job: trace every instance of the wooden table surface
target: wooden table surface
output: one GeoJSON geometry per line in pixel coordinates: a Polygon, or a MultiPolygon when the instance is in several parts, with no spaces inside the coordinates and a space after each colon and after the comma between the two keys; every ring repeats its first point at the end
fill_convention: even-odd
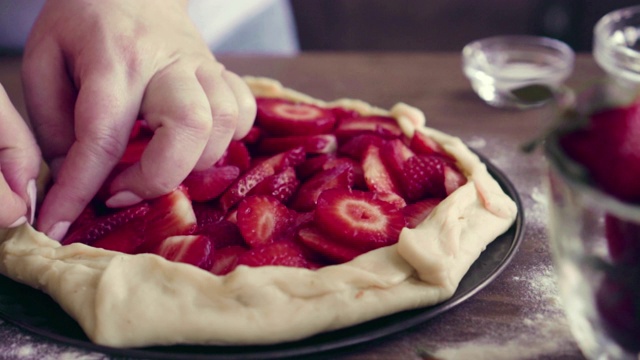
{"type": "MultiPolygon", "coordinates": [[[[484,104],[473,92],[462,72],[459,53],[306,53],[292,58],[266,57],[224,57],[220,59],[230,69],[241,75],[267,76],[278,79],[285,85],[325,100],[347,97],[361,99],[378,106],[388,108],[400,101],[416,106],[426,113],[428,125],[458,136],[472,148],[484,155],[507,175],[518,190],[524,206],[525,221],[523,240],[513,260],[500,276],[472,298],[434,319],[383,339],[331,354],[335,359],[583,359],[567,327],[557,293],[546,231],[547,209],[544,194],[544,160],[540,153],[522,154],[518,147],[544,129],[550,121],[545,108],[525,111],[496,109],[484,104]]],[[[73,359],[101,359],[110,357],[51,341],[5,322],[0,322],[0,359],[42,359],[46,357],[73,359]]],[[[20,60],[16,58],[0,58],[0,81],[21,113],[25,114],[21,93],[19,73],[20,60]]],[[[568,84],[577,87],[602,74],[588,53],[577,56],[575,71],[568,84]]]]}

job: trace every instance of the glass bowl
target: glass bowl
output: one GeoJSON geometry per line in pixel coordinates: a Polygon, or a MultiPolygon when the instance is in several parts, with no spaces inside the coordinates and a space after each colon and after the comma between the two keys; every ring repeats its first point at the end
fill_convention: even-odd
{"type": "Polygon", "coordinates": [[[546,100],[524,102],[521,98],[514,96],[513,91],[529,85],[544,85],[553,89],[559,87],[571,73],[573,69],[575,55],[572,49],[561,41],[544,37],[509,35],[493,37],[477,40],[466,45],[462,50],[463,70],[473,88],[480,98],[489,104],[497,107],[516,108],[527,108],[542,105],[546,100]]]}
{"type": "Polygon", "coordinates": [[[594,33],[593,54],[596,61],[603,70],[613,79],[620,83],[619,85],[636,88],[640,82],[640,6],[633,6],[613,11],[601,18],[597,23],[594,29],[594,33]]]}
{"type": "Polygon", "coordinates": [[[636,360],[640,358],[640,205],[626,203],[601,191],[591,183],[583,168],[567,157],[559,144],[559,140],[565,130],[555,130],[545,141],[544,150],[548,161],[549,235],[553,257],[558,279],[559,292],[573,334],[581,350],[589,359],[631,359],[636,360]]]}

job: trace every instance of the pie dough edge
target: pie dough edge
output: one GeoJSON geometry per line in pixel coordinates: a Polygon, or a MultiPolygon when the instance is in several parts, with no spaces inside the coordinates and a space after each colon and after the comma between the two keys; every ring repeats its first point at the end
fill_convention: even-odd
{"type": "Polygon", "coordinates": [[[246,81],[257,96],[276,96],[328,106],[341,106],[354,109],[364,114],[394,115],[407,135],[417,130],[427,132],[457,158],[469,181],[443,201],[426,221],[414,230],[404,229],[398,244],[366,253],[350,262],[313,271],[304,269],[277,267],[252,268],[240,267],[229,275],[220,277],[188,265],[170,262],[154,255],[127,255],[78,244],[63,247],[27,225],[8,231],[0,231],[0,272],[13,279],[42,290],[52,296],[81,326],[91,340],[98,344],[116,347],[131,347],[178,344],[270,344],[300,339],[322,332],[345,327],[399,311],[436,304],[451,297],[465,273],[487,245],[513,225],[517,211],[515,204],[488,173],[485,166],[459,139],[425,127],[422,112],[405,104],[398,104],[388,111],[371,106],[361,101],[345,99],[328,103],[283,87],[276,80],[246,77],[246,81]]]}

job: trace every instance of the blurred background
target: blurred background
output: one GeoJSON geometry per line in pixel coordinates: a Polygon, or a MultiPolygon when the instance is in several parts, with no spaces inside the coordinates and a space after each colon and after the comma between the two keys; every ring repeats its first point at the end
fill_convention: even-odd
{"type": "MultiPolygon", "coordinates": [[[[544,35],[566,41],[575,51],[590,52],[593,27],[598,19],[611,10],[638,4],[638,0],[445,0],[438,1],[416,0],[189,0],[190,14],[214,53],[241,53],[279,55],[292,55],[302,51],[460,51],[465,44],[473,40],[493,35],[512,34],[544,35]]],[[[20,53],[29,30],[44,0],[0,0],[0,53],[20,53]]]]}
{"type": "Polygon", "coordinates": [[[611,10],[623,7],[640,4],[638,0],[490,0],[479,1],[459,0],[436,1],[421,0],[291,0],[301,50],[314,51],[388,51],[460,51],[465,44],[476,39],[493,35],[512,34],[528,34],[549,36],[565,41],[576,51],[591,51],[592,29],[599,18],[611,10]]]}

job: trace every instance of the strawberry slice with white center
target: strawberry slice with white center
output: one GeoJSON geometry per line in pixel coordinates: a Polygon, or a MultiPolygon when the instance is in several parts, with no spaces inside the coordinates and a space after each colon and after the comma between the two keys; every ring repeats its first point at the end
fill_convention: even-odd
{"type": "Polygon", "coordinates": [[[301,228],[298,232],[298,241],[315,253],[320,255],[330,263],[334,264],[343,263],[349,261],[363,253],[363,251],[351,247],[344,243],[333,240],[327,236],[319,229],[315,226],[312,225],[301,228]]]}
{"type": "Polygon", "coordinates": [[[395,119],[391,117],[379,116],[362,116],[364,117],[347,118],[340,121],[336,128],[334,133],[338,139],[347,139],[356,136],[366,134],[371,134],[380,136],[386,139],[398,138],[402,136],[402,132],[395,119]]]}
{"type": "Polygon", "coordinates": [[[268,132],[275,136],[303,135],[320,134],[331,132],[335,124],[336,120],[334,115],[331,110],[322,108],[311,104],[299,103],[281,99],[267,98],[257,98],[257,110],[256,123],[268,132]]]}
{"type": "Polygon", "coordinates": [[[218,197],[240,176],[240,169],[236,166],[231,165],[223,166],[215,166],[215,165],[205,170],[199,171],[193,171],[183,180],[183,185],[187,187],[190,198],[194,201],[199,202],[209,201],[218,197]]]}
{"type": "Polygon", "coordinates": [[[372,191],[377,192],[379,197],[393,204],[400,209],[407,204],[400,194],[399,188],[396,184],[389,170],[382,161],[381,155],[381,151],[376,145],[370,145],[365,152],[363,157],[362,166],[364,174],[364,178],[368,188],[372,191]]]}
{"type": "Polygon", "coordinates": [[[158,244],[152,253],[159,255],[170,261],[186,263],[208,270],[212,264],[212,257],[214,249],[210,239],[204,235],[179,235],[168,237],[158,244]]]}
{"type": "Polygon", "coordinates": [[[240,232],[249,246],[253,248],[266,245],[278,240],[286,232],[288,228],[293,222],[293,216],[288,208],[273,197],[269,196],[248,196],[238,204],[237,221],[240,232]]]}
{"type": "Polygon", "coordinates": [[[76,230],[68,234],[60,243],[64,245],[78,242],[101,248],[132,254],[144,240],[143,218],[148,214],[151,209],[148,203],[141,203],[112,214],[96,218],[83,224],[75,225],[76,230]]]}
{"type": "Polygon", "coordinates": [[[439,156],[433,155],[431,156],[415,156],[407,160],[403,168],[402,184],[403,192],[407,201],[412,202],[429,197],[444,198],[446,194],[444,179],[444,173],[445,161],[439,156]]]}
{"type": "Polygon", "coordinates": [[[446,157],[450,157],[442,147],[442,146],[430,137],[420,131],[415,131],[413,136],[409,141],[409,148],[414,152],[419,155],[432,155],[437,154],[442,155],[446,157]]]}
{"type": "Polygon", "coordinates": [[[392,178],[398,183],[400,178],[403,176],[402,172],[404,165],[408,159],[416,155],[416,154],[399,139],[395,139],[386,142],[380,147],[382,160],[388,168],[392,178]]]}
{"type": "Polygon", "coordinates": [[[402,212],[405,217],[407,223],[407,227],[413,229],[425,220],[442,200],[438,198],[431,198],[423,200],[408,205],[401,209],[402,212]]]}
{"type": "Polygon", "coordinates": [[[376,197],[374,192],[352,191],[341,189],[330,189],[321,193],[318,199],[315,214],[315,224],[328,235],[332,236],[350,246],[365,250],[369,250],[393,244],[398,241],[400,232],[406,223],[402,212],[393,205],[376,197]]]}
{"type": "Polygon", "coordinates": [[[253,188],[268,177],[284,170],[289,167],[293,167],[302,163],[306,157],[304,150],[300,147],[270,157],[259,162],[238,178],[222,195],[220,199],[220,203],[223,211],[227,212],[244,198],[246,197],[253,188]]]}
{"type": "Polygon", "coordinates": [[[150,202],[150,210],[143,219],[144,241],[138,250],[142,252],[147,252],[154,248],[167,237],[177,235],[190,235],[197,229],[197,220],[185,187],[180,185],[178,188],[170,193],[155,199],[150,202]]]}
{"type": "Polygon", "coordinates": [[[249,191],[248,195],[268,195],[272,196],[282,203],[286,203],[295,192],[300,184],[300,181],[297,179],[295,170],[290,166],[281,172],[270,176],[266,178],[249,191]]]}
{"type": "Polygon", "coordinates": [[[305,182],[299,187],[298,191],[291,201],[290,206],[292,209],[303,212],[309,211],[314,209],[318,197],[322,191],[332,188],[336,188],[351,189],[354,183],[354,176],[353,167],[349,164],[341,164],[332,168],[321,171],[305,182]]]}
{"type": "Polygon", "coordinates": [[[323,154],[335,152],[337,148],[337,138],[332,134],[318,134],[316,135],[306,135],[279,137],[266,138],[261,141],[258,148],[258,151],[265,154],[273,154],[295,148],[300,146],[304,148],[305,152],[309,154],[323,154]]]}
{"type": "Polygon", "coordinates": [[[284,266],[306,268],[311,268],[314,266],[306,259],[304,249],[299,245],[292,241],[279,241],[264,246],[252,249],[242,254],[238,258],[237,265],[244,265],[252,267],[266,266],[270,265],[277,266],[284,266]]]}
{"type": "Polygon", "coordinates": [[[216,249],[214,252],[212,261],[212,265],[209,270],[212,273],[218,275],[225,275],[232,271],[237,266],[238,260],[240,256],[248,251],[248,248],[241,246],[229,246],[224,248],[216,249]]]}

